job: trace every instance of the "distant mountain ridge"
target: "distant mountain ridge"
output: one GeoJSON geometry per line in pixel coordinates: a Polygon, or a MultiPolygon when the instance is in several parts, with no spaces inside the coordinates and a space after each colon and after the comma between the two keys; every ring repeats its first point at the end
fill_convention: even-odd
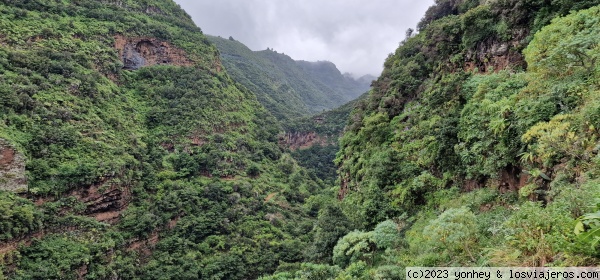
{"type": "Polygon", "coordinates": [[[225,69],[235,80],[256,93],[258,99],[278,120],[287,120],[317,113],[338,107],[356,98],[369,89],[371,81],[375,78],[371,76],[364,76],[356,80],[348,75],[342,74],[332,62],[326,61],[310,62],[301,60],[297,61],[286,55],[270,49],[259,51],[253,51],[239,41],[212,36],[207,36],[209,40],[215,44],[219,50],[225,69]]]}

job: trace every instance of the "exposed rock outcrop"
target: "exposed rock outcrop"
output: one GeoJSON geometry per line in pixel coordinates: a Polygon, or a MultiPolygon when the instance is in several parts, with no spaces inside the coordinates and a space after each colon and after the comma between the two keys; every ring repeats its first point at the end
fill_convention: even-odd
{"type": "Polygon", "coordinates": [[[112,224],[117,223],[121,212],[127,207],[131,198],[131,194],[128,187],[121,187],[112,185],[107,187],[97,186],[92,186],[88,188],[74,191],[71,195],[75,197],[80,201],[86,204],[85,214],[96,219],[96,220],[112,224]]]}
{"type": "MultiPolygon", "coordinates": [[[[118,186],[114,185],[107,186],[103,184],[98,184],[85,189],[74,190],[66,196],[72,196],[86,204],[85,215],[95,218],[98,221],[111,224],[116,224],[119,220],[121,212],[127,207],[131,199],[131,193],[129,187],[118,186]]],[[[69,232],[79,230],[78,226],[60,226],[58,227],[46,227],[34,232],[29,233],[8,241],[0,242],[0,263],[10,264],[13,261],[8,261],[4,258],[17,250],[19,246],[24,245],[29,246],[34,239],[41,239],[50,234],[69,232]]],[[[40,198],[34,202],[39,205],[55,200],[55,198],[40,198]]],[[[173,228],[176,220],[169,223],[169,228],[173,228]]]]}
{"type": "Polygon", "coordinates": [[[0,190],[16,192],[23,192],[27,190],[27,182],[25,170],[25,157],[20,153],[4,139],[0,139],[0,190]]]}
{"type": "Polygon", "coordinates": [[[292,150],[309,148],[312,146],[317,144],[324,145],[328,144],[330,141],[327,137],[323,137],[315,132],[287,132],[280,140],[280,144],[291,149],[292,150]]]}
{"type": "Polygon", "coordinates": [[[528,34],[526,30],[515,30],[512,35],[513,39],[505,42],[501,42],[494,40],[490,40],[478,43],[476,49],[468,51],[465,58],[465,68],[468,70],[472,70],[476,68],[482,72],[496,72],[511,67],[525,67],[525,61],[521,52],[523,47],[527,44],[523,40],[528,34]]]}
{"type": "Polygon", "coordinates": [[[169,43],[155,38],[147,37],[140,37],[128,38],[118,34],[115,38],[115,48],[119,51],[119,56],[124,64],[123,68],[129,70],[135,70],[145,66],[160,65],[192,66],[194,62],[188,58],[185,52],[169,43]]]}
{"type": "MultiPolygon", "coordinates": [[[[63,195],[63,197],[73,197],[87,206],[83,214],[90,217],[94,218],[98,221],[112,224],[116,224],[119,220],[121,212],[125,210],[132,198],[130,187],[125,185],[117,185],[108,183],[109,179],[104,179],[103,182],[93,185],[76,189],[67,194],[63,195]]],[[[59,198],[53,197],[41,197],[35,200],[35,204],[38,206],[48,202],[56,201],[59,198]]]]}

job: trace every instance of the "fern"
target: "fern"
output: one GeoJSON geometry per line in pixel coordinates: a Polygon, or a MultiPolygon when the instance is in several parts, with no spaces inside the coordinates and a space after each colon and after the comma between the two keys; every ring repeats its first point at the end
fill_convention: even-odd
{"type": "Polygon", "coordinates": [[[586,243],[589,243],[591,247],[595,249],[600,242],[600,211],[597,212],[585,214],[577,220],[577,223],[574,230],[575,234],[579,236],[580,239],[586,243]]]}

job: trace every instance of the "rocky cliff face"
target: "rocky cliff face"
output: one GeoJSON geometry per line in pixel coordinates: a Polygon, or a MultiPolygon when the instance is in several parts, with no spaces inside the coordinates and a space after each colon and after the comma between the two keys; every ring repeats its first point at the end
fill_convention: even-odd
{"type": "Polygon", "coordinates": [[[129,70],[134,70],[142,67],[156,65],[167,65],[192,66],[193,62],[187,57],[184,51],[172,45],[168,42],[162,41],[155,38],[147,37],[142,37],[128,38],[120,35],[115,37],[115,48],[119,51],[119,56],[124,64],[123,68],[129,70]]]}
{"type": "Polygon", "coordinates": [[[6,141],[0,138],[0,190],[18,192],[22,192],[27,190],[27,181],[25,173],[25,157],[20,153],[6,141]]]}
{"type": "Polygon", "coordinates": [[[328,144],[332,141],[327,137],[323,137],[319,135],[315,132],[287,132],[280,140],[280,144],[292,150],[303,149],[308,148],[312,146],[317,144],[324,145],[328,144]]]}
{"type": "Polygon", "coordinates": [[[71,195],[86,204],[85,214],[101,222],[105,222],[111,224],[118,222],[120,214],[128,205],[131,199],[131,193],[129,187],[110,185],[108,186],[93,186],[89,188],[74,191],[71,195]]]}
{"type": "Polygon", "coordinates": [[[489,40],[479,43],[475,49],[467,51],[465,58],[465,66],[466,70],[473,70],[476,68],[481,72],[495,72],[506,69],[510,67],[514,68],[519,67],[525,68],[525,62],[521,51],[526,46],[525,37],[530,33],[525,29],[513,31],[513,39],[503,42],[496,40],[489,40]]]}

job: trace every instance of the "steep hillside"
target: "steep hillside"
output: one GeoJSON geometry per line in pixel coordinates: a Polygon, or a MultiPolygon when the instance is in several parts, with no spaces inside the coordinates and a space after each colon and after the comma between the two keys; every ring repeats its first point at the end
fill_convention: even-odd
{"type": "Polygon", "coordinates": [[[261,275],[273,272],[280,262],[292,263],[304,260],[303,248],[309,244],[314,218],[321,204],[309,196],[324,187],[278,147],[279,127],[274,117],[258,103],[255,95],[234,81],[225,73],[217,50],[177,5],[169,0],[132,1],[99,1],[93,0],[63,1],[0,1],[0,205],[0,279],[254,279],[261,275]]]}
{"type": "Polygon", "coordinates": [[[218,37],[208,36],[209,40],[215,43],[219,49],[224,66],[232,78],[257,94],[258,100],[278,119],[284,121],[299,117],[322,112],[322,111],[338,107],[347,102],[354,99],[368,90],[371,80],[365,79],[358,80],[342,75],[333,63],[324,61],[318,62],[295,61],[288,56],[269,49],[262,51],[252,51],[246,46],[232,38],[226,39],[218,37]]]}
{"type": "Polygon", "coordinates": [[[495,1],[437,0],[420,23],[418,35],[411,32],[396,51],[387,58],[384,70],[366,99],[357,105],[342,139],[336,161],[339,167],[340,204],[319,213],[318,221],[328,220],[330,224],[320,224],[312,244],[320,245],[313,261],[264,279],[303,279],[313,277],[325,279],[403,279],[405,266],[596,266],[600,264],[599,148],[600,48],[600,1],[539,1],[505,0],[495,1]],[[349,232],[339,239],[331,241],[343,231],[349,232]]]}

